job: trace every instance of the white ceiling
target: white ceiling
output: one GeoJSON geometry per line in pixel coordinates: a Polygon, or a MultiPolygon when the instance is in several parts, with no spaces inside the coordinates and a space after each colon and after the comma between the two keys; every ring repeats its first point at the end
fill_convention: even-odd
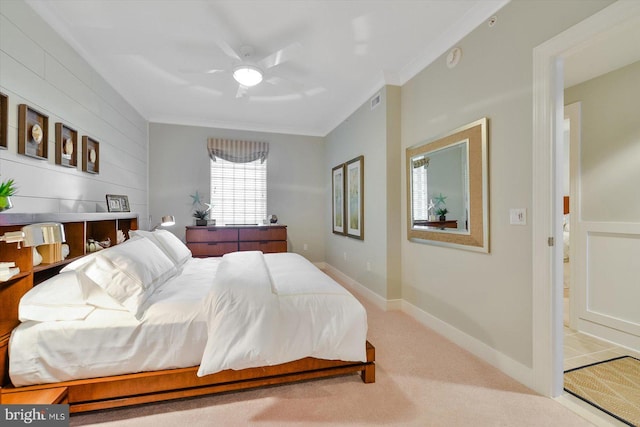
{"type": "Polygon", "coordinates": [[[27,0],[28,4],[39,14],[68,42],[128,101],[149,121],[215,127],[324,136],[345,119],[385,84],[402,85],[506,4],[509,0],[420,1],[414,0],[343,1],[321,0],[286,0],[222,1],[208,0],[27,0]],[[229,71],[241,61],[231,56],[246,44],[254,49],[253,61],[265,59],[279,64],[265,70],[265,81],[238,98],[238,86],[229,71]],[[269,55],[283,53],[281,59],[269,55]],[[213,69],[224,71],[206,73],[213,69]]]}

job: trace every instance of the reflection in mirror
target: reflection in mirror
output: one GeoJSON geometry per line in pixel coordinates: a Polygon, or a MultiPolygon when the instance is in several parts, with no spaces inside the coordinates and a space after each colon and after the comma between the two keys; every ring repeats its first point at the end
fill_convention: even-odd
{"type": "Polygon", "coordinates": [[[489,252],[488,237],[488,200],[487,119],[484,118],[456,130],[444,137],[407,149],[407,199],[408,239],[417,242],[456,247],[483,252],[489,252]]]}
{"type": "Polygon", "coordinates": [[[422,153],[411,158],[413,167],[411,180],[412,192],[412,222],[413,228],[431,229],[452,232],[468,233],[468,213],[469,209],[468,180],[468,140],[464,140],[441,149],[426,153],[422,153]]]}

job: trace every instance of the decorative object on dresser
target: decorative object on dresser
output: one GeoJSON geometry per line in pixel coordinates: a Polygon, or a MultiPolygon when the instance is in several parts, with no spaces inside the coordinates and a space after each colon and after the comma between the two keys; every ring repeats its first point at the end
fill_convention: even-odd
{"type": "Polygon", "coordinates": [[[99,142],[85,135],[82,138],[82,170],[89,173],[98,174],[99,172],[100,155],[99,150],[99,142]]]}
{"type": "Polygon", "coordinates": [[[287,252],[287,230],[286,225],[267,225],[265,226],[230,226],[206,227],[190,226],[186,227],[186,243],[194,257],[202,257],[221,256],[227,253],[238,251],[251,251],[256,250],[268,253],[287,252]]]}
{"type": "MultiPolygon", "coordinates": [[[[213,207],[210,203],[202,202],[201,197],[197,189],[194,194],[189,196],[192,198],[192,208],[194,208],[193,216],[195,219],[195,226],[204,226],[208,225],[208,220],[209,214],[213,207]]],[[[213,225],[215,225],[215,220],[216,219],[212,220],[213,225]]]]}
{"type": "Polygon", "coordinates": [[[347,236],[359,239],[364,241],[364,156],[359,156],[347,162],[345,166],[346,192],[345,203],[346,201],[345,214],[345,218],[346,232],[347,236]]]}
{"type": "Polygon", "coordinates": [[[18,153],[40,159],[47,159],[48,155],[48,140],[49,120],[48,116],[25,104],[20,104],[18,110],[18,153]]]}
{"type": "Polygon", "coordinates": [[[0,149],[8,149],[8,96],[0,92],[0,149]]]}
{"type": "Polygon", "coordinates": [[[76,150],[78,138],[78,134],[76,130],[59,122],[55,126],[55,145],[56,149],[55,156],[55,163],[62,166],[69,167],[77,167],[77,150],[76,150]]]}
{"type": "Polygon", "coordinates": [[[273,214],[272,214],[269,219],[270,223],[273,224],[277,224],[278,220],[278,219],[277,215],[273,214]]]}
{"type": "Polygon", "coordinates": [[[193,214],[193,216],[195,219],[195,225],[198,226],[206,226],[207,224],[208,210],[204,210],[196,209],[193,214]]]}
{"type": "Polygon", "coordinates": [[[122,195],[106,194],[106,199],[108,212],[130,212],[130,207],[127,195],[122,195]]]}

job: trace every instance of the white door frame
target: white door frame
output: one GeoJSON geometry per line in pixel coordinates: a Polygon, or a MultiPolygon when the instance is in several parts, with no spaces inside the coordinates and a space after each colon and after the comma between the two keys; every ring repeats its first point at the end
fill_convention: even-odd
{"type": "Polygon", "coordinates": [[[563,339],[562,314],[562,224],[561,217],[562,195],[561,180],[556,178],[561,170],[558,153],[561,149],[563,122],[563,58],[609,29],[640,15],[640,2],[636,0],[619,0],[604,9],[537,47],[533,51],[533,210],[532,226],[533,256],[532,294],[533,302],[533,357],[534,389],[543,395],[555,397],[562,393],[563,383],[562,343],[563,339]],[[547,240],[551,237],[555,238],[556,245],[550,247],[547,240]]]}

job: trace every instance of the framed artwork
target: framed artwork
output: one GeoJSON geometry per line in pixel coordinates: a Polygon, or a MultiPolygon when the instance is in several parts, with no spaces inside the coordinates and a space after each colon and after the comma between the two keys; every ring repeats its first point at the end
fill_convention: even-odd
{"type": "Polygon", "coordinates": [[[58,122],[55,127],[56,132],[55,157],[55,163],[67,167],[77,167],[77,149],[76,151],[78,136],[77,131],[67,126],[62,123],[58,122]]]}
{"type": "Polygon", "coordinates": [[[359,156],[347,162],[345,166],[346,192],[346,232],[347,236],[359,239],[364,240],[364,156],[359,156]]]}
{"type": "Polygon", "coordinates": [[[8,146],[8,96],[0,92],[0,148],[5,150],[8,146]]]}
{"type": "Polygon", "coordinates": [[[82,170],[89,173],[98,174],[99,172],[99,164],[100,160],[99,147],[99,142],[87,136],[82,136],[82,170]]]}
{"type": "Polygon", "coordinates": [[[128,199],[128,196],[124,195],[119,195],[107,194],[106,199],[108,212],[130,212],[130,207],[128,199]]]}
{"type": "Polygon", "coordinates": [[[345,222],[345,202],[344,198],[345,188],[345,165],[341,164],[332,169],[332,221],[333,233],[343,235],[346,233],[345,222]]]}
{"type": "Polygon", "coordinates": [[[39,159],[46,160],[48,156],[48,116],[25,104],[20,104],[18,111],[18,153],[39,159]]]}

